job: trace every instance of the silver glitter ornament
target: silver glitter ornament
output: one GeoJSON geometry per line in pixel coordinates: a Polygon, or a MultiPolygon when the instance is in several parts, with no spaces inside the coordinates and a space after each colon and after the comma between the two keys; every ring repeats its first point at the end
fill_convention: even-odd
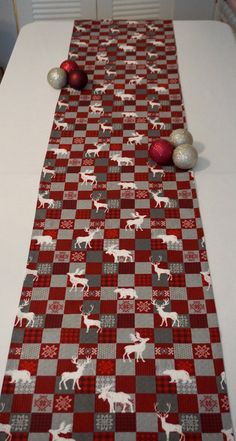
{"type": "Polygon", "coordinates": [[[179,146],[174,149],[172,158],[175,165],[177,167],[185,170],[190,169],[194,167],[197,161],[198,157],[198,153],[197,151],[192,145],[188,144],[184,144],[179,146]]]}
{"type": "Polygon", "coordinates": [[[171,134],[169,140],[174,147],[176,147],[183,144],[193,144],[193,138],[190,132],[186,129],[175,129],[171,134]]]}
{"type": "Polygon", "coordinates": [[[55,67],[57,68],[53,68],[48,72],[47,79],[49,84],[55,89],[60,89],[64,87],[67,83],[67,73],[61,68],[55,67]]]}

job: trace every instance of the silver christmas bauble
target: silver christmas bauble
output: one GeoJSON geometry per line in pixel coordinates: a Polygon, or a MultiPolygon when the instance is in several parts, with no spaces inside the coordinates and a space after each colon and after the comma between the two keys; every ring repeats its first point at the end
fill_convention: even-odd
{"type": "Polygon", "coordinates": [[[193,144],[193,138],[190,132],[186,129],[175,129],[171,134],[169,140],[174,147],[176,147],[183,144],[193,144]]]}
{"type": "Polygon", "coordinates": [[[194,167],[197,161],[198,157],[198,153],[196,149],[193,146],[189,144],[184,144],[179,146],[174,149],[172,158],[175,165],[177,167],[181,169],[190,169],[194,167]]]}
{"type": "Polygon", "coordinates": [[[47,78],[48,82],[52,87],[56,89],[60,89],[64,87],[67,83],[67,75],[65,71],[61,68],[55,67],[57,68],[52,68],[48,73],[47,78]]]}

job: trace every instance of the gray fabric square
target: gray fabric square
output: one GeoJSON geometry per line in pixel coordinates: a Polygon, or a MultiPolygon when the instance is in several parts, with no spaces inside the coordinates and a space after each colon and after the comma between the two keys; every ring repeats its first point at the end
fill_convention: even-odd
{"type": "Polygon", "coordinates": [[[95,395],[93,394],[83,394],[77,395],[76,393],[75,398],[74,406],[75,412],[82,412],[80,413],[87,412],[94,412],[95,408],[95,395]]]}
{"type": "Polygon", "coordinates": [[[55,329],[45,329],[43,330],[42,339],[42,343],[60,343],[61,329],[57,329],[53,328],[55,329]]]}
{"type": "Polygon", "coordinates": [[[190,344],[174,344],[174,354],[176,359],[192,359],[193,357],[192,345],[190,344]]]}
{"type": "Polygon", "coordinates": [[[50,376],[56,375],[57,369],[57,360],[41,360],[41,358],[38,362],[37,376],[50,376]]]}
{"type": "Polygon", "coordinates": [[[209,329],[199,328],[195,328],[197,329],[191,329],[192,338],[192,342],[195,343],[210,343],[210,336],[209,329]]]}
{"type": "Polygon", "coordinates": [[[163,328],[155,328],[154,331],[154,335],[155,343],[171,343],[173,342],[173,338],[172,333],[173,335],[172,329],[168,328],[167,329],[163,328]]]}
{"type": "Polygon", "coordinates": [[[158,431],[157,418],[155,413],[148,413],[144,412],[146,413],[136,413],[136,419],[137,431],[140,432],[150,432],[157,433],[158,431]]]}

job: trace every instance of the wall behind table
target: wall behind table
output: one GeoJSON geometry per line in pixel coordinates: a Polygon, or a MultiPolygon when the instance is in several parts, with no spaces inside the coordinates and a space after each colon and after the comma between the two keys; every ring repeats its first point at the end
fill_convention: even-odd
{"type": "Polygon", "coordinates": [[[17,36],[17,31],[12,0],[0,0],[0,65],[5,69],[9,59],[15,43],[17,36]]]}

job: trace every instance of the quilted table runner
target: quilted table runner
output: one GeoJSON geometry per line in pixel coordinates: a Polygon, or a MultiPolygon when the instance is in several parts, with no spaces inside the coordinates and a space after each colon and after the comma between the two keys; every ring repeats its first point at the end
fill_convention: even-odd
{"type": "Polygon", "coordinates": [[[81,93],[66,87],[60,93],[41,177],[35,218],[25,278],[15,322],[0,402],[0,441],[62,441],[66,439],[80,441],[213,441],[233,440],[232,427],[219,331],[193,172],[180,172],[171,165],[161,169],[148,158],[148,147],[155,138],[168,137],[173,129],[185,127],[185,118],[179,78],[173,24],[169,21],[100,21],[75,22],[68,55],[89,73],[89,84],[81,93]]]}

